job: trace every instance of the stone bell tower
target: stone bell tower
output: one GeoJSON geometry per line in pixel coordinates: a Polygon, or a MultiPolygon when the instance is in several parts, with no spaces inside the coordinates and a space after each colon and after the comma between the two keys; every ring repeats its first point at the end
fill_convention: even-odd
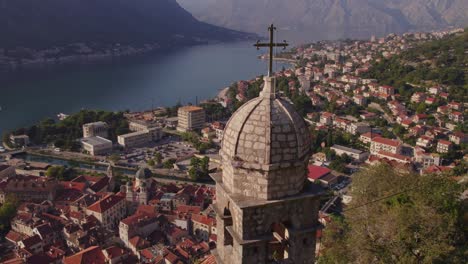
{"type": "Polygon", "coordinates": [[[315,239],[318,222],[319,193],[307,184],[307,166],[310,155],[310,135],[303,119],[288,102],[280,98],[274,91],[275,78],[268,76],[260,96],[248,102],[235,112],[227,124],[225,130],[220,153],[223,163],[223,172],[212,176],[216,182],[216,200],[214,207],[217,214],[217,248],[214,253],[218,264],[283,263],[306,264],[315,262],[315,239]]]}

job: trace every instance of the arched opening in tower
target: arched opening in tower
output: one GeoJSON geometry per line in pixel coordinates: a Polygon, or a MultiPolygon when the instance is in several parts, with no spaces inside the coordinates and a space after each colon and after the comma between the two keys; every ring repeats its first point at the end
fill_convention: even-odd
{"type": "Polygon", "coordinates": [[[233,226],[233,222],[231,213],[228,207],[225,207],[223,211],[224,227],[224,242],[223,240],[224,246],[232,246],[233,244],[233,238],[229,231],[228,232],[227,227],[231,227],[233,226]]]}
{"type": "Polygon", "coordinates": [[[272,233],[271,239],[268,243],[269,262],[274,263],[282,263],[284,261],[289,259],[289,252],[290,248],[289,239],[289,227],[288,223],[273,223],[271,226],[271,235],[272,233]]]}

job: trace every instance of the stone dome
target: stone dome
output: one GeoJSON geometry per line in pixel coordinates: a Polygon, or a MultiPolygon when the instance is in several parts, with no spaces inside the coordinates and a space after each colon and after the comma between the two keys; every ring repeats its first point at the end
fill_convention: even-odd
{"type": "Polygon", "coordinates": [[[263,165],[269,165],[281,163],[289,163],[297,161],[303,161],[305,157],[309,155],[310,151],[310,135],[304,120],[295,110],[292,105],[285,100],[279,97],[273,92],[274,78],[270,77],[265,77],[265,86],[260,96],[247,102],[233,114],[226,126],[223,137],[221,154],[224,158],[244,163],[263,165]]]}
{"type": "Polygon", "coordinates": [[[136,179],[147,179],[151,178],[152,174],[150,170],[147,168],[140,168],[137,172],[135,176],[136,179]]]}
{"type": "Polygon", "coordinates": [[[275,84],[275,77],[266,77],[264,87],[259,97],[248,102],[236,111],[228,122],[225,129],[220,153],[223,164],[223,171],[221,180],[223,188],[228,192],[256,199],[272,200],[294,195],[301,192],[307,180],[307,168],[311,147],[310,135],[304,120],[286,100],[278,97],[272,88],[275,84]]]}

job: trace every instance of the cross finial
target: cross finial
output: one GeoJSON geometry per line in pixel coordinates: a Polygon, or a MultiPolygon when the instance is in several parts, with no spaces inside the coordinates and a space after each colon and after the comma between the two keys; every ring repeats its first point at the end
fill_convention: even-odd
{"type": "Polygon", "coordinates": [[[269,63],[268,76],[271,77],[273,73],[273,51],[274,47],[283,47],[284,50],[288,45],[288,44],[285,39],[282,43],[274,43],[274,32],[276,28],[272,23],[268,29],[270,33],[270,39],[269,43],[261,43],[259,40],[254,46],[258,49],[261,47],[269,47],[269,63]]]}

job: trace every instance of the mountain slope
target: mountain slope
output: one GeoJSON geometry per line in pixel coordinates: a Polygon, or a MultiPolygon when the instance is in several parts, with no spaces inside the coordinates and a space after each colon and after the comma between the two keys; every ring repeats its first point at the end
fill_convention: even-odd
{"type": "Polygon", "coordinates": [[[138,44],[154,42],[164,43],[181,42],[189,42],[199,40],[226,40],[244,36],[242,33],[214,26],[198,21],[188,12],[179,6],[175,0],[42,0],[0,0],[0,34],[2,38],[0,47],[49,47],[55,45],[64,45],[75,42],[138,44]]]}
{"type": "Polygon", "coordinates": [[[468,24],[468,0],[462,0],[287,0],[264,0],[260,1],[244,0],[177,0],[181,5],[203,21],[230,28],[264,34],[266,26],[273,22],[283,27],[284,31],[295,34],[295,38],[313,39],[322,38],[367,37],[374,34],[381,35],[392,32],[398,33],[410,30],[425,30],[454,25],[463,26],[468,24]]]}

